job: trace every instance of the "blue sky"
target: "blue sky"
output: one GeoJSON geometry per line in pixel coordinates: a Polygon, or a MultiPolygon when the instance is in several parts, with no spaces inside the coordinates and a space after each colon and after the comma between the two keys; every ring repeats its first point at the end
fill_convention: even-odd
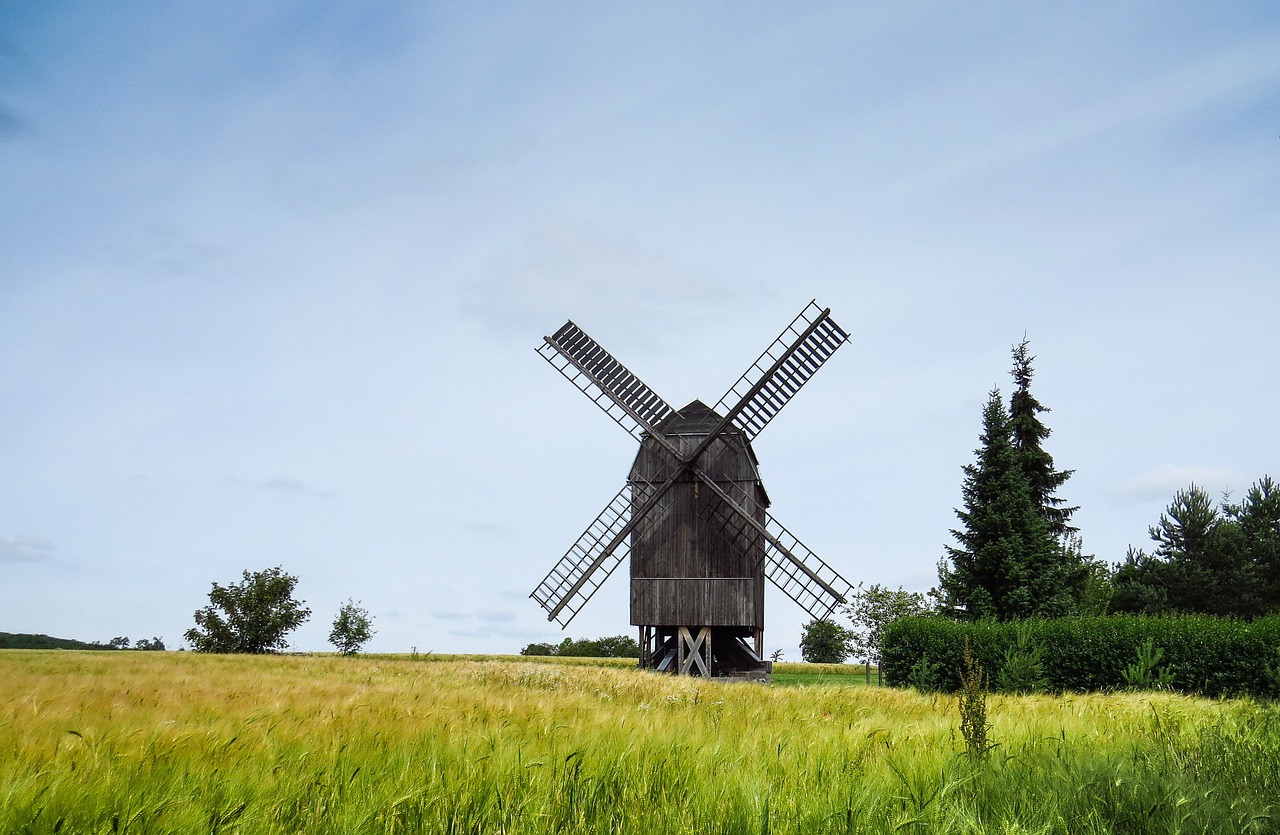
{"type": "MultiPolygon", "coordinates": [[[[1271,3],[1100,3],[1058,8],[1003,3],[687,4],[0,3],[0,630],[100,639],[161,635],[174,647],[213,583],[281,563],[315,613],[293,647],[320,651],[338,604],[353,596],[376,617],[375,651],[499,652],[562,636],[526,595],[625,479],[634,444],[533,353],[542,336],[572,317],[671,402],[716,398],[811,297],[831,308],[852,339],[755,443],[776,516],[851,580],[926,590],[935,580],[988,389],[1008,386],[1009,348],[1028,335],[1058,467],[1077,471],[1064,488],[1089,553],[1117,562],[1188,482],[1238,493],[1264,473],[1280,476],[1274,435],[1280,252],[1280,11],[1271,3]]],[[[567,630],[573,636],[628,633],[625,577],[615,577],[567,630]]],[[[776,593],[769,598],[766,643],[795,657],[803,613],[776,593]]]]}

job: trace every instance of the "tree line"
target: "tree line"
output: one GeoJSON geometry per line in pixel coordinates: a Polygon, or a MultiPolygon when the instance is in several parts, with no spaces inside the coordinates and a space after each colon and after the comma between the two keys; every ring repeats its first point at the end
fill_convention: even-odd
{"type": "Polygon", "coordinates": [[[1225,494],[1217,505],[1203,489],[1193,484],[1178,493],[1149,533],[1155,545],[1151,552],[1131,547],[1122,562],[1111,564],[1085,553],[1079,530],[1071,523],[1078,506],[1068,504],[1058,493],[1075,471],[1058,469],[1043,443],[1052,433],[1040,416],[1050,411],[1031,393],[1035,370],[1027,339],[1012,348],[1013,389],[1007,405],[999,388],[991,389],[983,406],[979,442],[973,462],[963,467],[962,506],[955,509],[958,524],[938,566],[938,583],[927,595],[875,586],[861,587],[843,611],[853,628],[825,620],[805,625],[801,653],[810,661],[844,660],[850,653],[878,661],[880,637],[888,623],[907,615],[932,614],[963,622],[1119,614],[1200,614],[1252,618],[1280,612],[1280,487],[1265,474],[1236,502],[1225,494]]]}
{"type": "Polygon", "coordinates": [[[528,644],[519,651],[522,656],[598,657],[617,658],[640,658],[640,648],[636,639],[628,636],[619,635],[594,639],[582,638],[577,640],[566,638],[558,644],[536,642],[528,644]]]}

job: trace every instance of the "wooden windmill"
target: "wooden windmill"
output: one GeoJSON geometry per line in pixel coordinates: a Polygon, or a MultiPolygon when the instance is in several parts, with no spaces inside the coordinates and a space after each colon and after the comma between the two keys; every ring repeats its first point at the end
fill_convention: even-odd
{"type": "Polygon", "coordinates": [[[538,352],[641,444],[627,482],[530,595],[548,612],[548,618],[565,627],[629,553],[631,570],[631,623],[640,627],[641,667],[701,676],[744,675],[770,669],[763,659],[764,583],[766,577],[815,618],[826,618],[852,591],[850,584],[771,516],[751,442],[848,337],[824,309],[811,302],[712,408],[697,400],[676,411],[571,321],[545,340],[538,352]]]}

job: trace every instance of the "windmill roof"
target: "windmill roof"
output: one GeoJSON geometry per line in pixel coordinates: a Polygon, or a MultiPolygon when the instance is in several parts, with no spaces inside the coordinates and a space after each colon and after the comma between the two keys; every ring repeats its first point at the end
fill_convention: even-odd
{"type": "MultiPolygon", "coordinates": [[[[724,418],[697,398],[682,408],[674,412],[655,428],[667,434],[707,434],[716,428],[724,418]]],[[[731,428],[727,431],[736,431],[731,428]]]]}

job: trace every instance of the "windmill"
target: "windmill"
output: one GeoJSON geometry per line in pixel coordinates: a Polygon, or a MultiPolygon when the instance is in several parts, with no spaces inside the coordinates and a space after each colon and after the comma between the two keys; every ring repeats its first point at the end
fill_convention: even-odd
{"type": "Polygon", "coordinates": [[[565,627],[629,554],[631,572],[631,624],[640,627],[641,667],[685,675],[758,677],[772,666],[762,658],[765,577],[815,618],[825,618],[852,593],[851,585],[768,513],[769,500],[760,479],[751,442],[849,336],[812,301],[711,408],[697,399],[677,411],[570,320],[543,343],[537,352],[640,443],[640,448],[625,484],[531,593],[552,620],[565,627]]]}

